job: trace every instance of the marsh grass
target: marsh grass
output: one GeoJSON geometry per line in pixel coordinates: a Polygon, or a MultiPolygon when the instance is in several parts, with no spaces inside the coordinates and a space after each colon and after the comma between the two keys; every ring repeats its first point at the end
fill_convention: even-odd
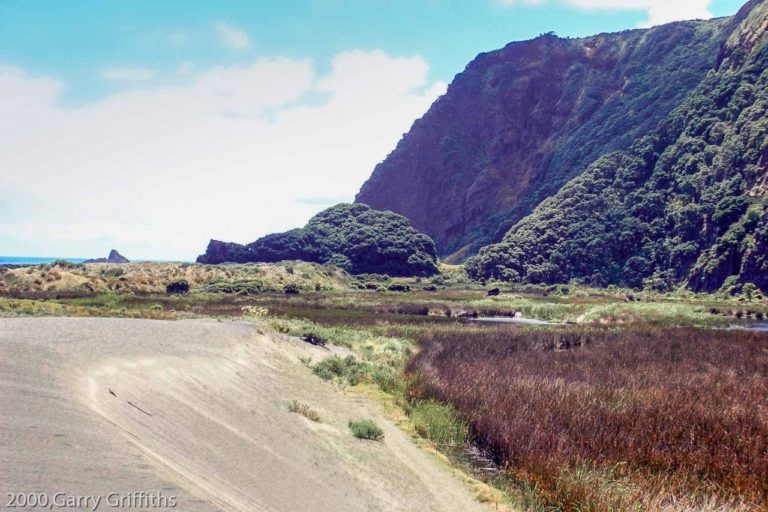
{"type": "Polygon", "coordinates": [[[413,378],[409,393],[413,398],[450,403],[468,419],[473,436],[508,466],[511,476],[535,488],[543,504],[559,510],[630,510],[636,505],[643,511],[652,498],[658,503],[687,498],[712,503],[760,504],[766,507],[768,496],[768,364],[766,336],[755,333],[651,327],[625,329],[573,328],[556,331],[523,329],[467,334],[424,331],[419,337],[422,349],[407,367],[413,378]]]}

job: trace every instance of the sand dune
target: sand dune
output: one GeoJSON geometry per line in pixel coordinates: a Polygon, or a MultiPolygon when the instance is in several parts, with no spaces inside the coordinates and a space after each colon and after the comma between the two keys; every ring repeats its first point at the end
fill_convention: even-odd
{"type": "Polygon", "coordinates": [[[173,322],[117,319],[66,318],[0,319],[0,455],[0,491],[5,492],[40,492],[102,497],[101,510],[109,510],[105,500],[140,492],[176,499],[176,510],[298,511],[413,510],[475,510],[481,507],[450,471],[413,444],[407,436],[380,416],[375,405],[362,398],[343,394],[317,378],[298,360],[298,356],[324,357],[328,351],[293,340],[274,340],[250,324],[202,320],[173,322]],[[372,415],[385,429],[385,442],[366,442],[353,438],[346,427],[348,419],[372,415]],[[319,411],[324,422],[317,424],[286,410],[287,402],[294,398],[307,402],[319,411]]]}

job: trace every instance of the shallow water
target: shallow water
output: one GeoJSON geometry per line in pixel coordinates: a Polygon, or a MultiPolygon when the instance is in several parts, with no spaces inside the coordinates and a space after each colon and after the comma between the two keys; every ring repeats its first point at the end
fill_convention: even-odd
{"type": "Polygon", "coordinates": [[[756,332],[768,332],[768,322],[751,322],[753,323],[737,326],[733,329],[741,329],[756,332]]]}
{"type": "Polygon", "coordinates": [[[553,323],[545,321],[534,319],[514,317],[478,317],[468,319],[474,322],[502,324],[532,325],[555,326],[563,325],[564,324],[553,323]]]}
{"type": "MultiPolygon", "coordinates": [[[[534,319],[506,317],[478,317],[469,319],[470,321],[489,324],[510,325],[510,326],[519,325],[551,326],[554,327],[566,325],[561,323],[555,323],[534,319]]],[[[732,326],[728,329],[735,329],[757,332],[768,332],[768,322],[750,322],[732,326]]]]}

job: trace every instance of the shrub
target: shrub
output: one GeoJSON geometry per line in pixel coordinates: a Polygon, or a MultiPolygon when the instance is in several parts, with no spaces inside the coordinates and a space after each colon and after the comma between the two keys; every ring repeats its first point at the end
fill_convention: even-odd
{"type": "Polygon", "coordinates": [[[58,267],[64,269],[72,270],[77,269],[83,269],[85,265],[77,263],[73,263],[66,260],[57,260],[51,263],[51,267],[58,267]]]}
{"type": "Polygon", "coordinates": [[[166,294],[185,294],[189,292],[190,288],[189,283],[185,280],[179,280],[169,283],[166,287],[166,294]]]}
{"type": "Polygon", "coordinates": [[[396,292],[410,292],[411,290],[410,286],[408,284],[395,283],[391,284],[387,287],[388,292],[389,291],[396,292]]]}
{"type": "Polygon", "coordinates": [[[343,379],[349,382],[350,385],[357,385],[363,379],[365,372],[365,364],[357,361],[354,357],[350,356],[343,358],[336,356],[325,358],[314,366],[313,371],[315,374],[324,380],[343,379]]]}
{"type": "Polygon", "coordinates": [[[314,422],[320,422],[321,420],[319,413],[313,409],[308,405],[302,402],[296,400],[292,400],[288,406],[288,411],[292,413],[297,413],[314,422]]]}
{"type": "Polygon", "coordinates": [[[355,437],[359,439],[378,441],[384,439],[384,432],[372,419],[362,419],[355,421],[350,421],[348,425],[355,437]]]}
{"type": "Polygon", "coordinates": [[[264,286],[262,282],[257,280],[238,280],[231,284],[228,293],[234,293],[240,295],[252,295],[257,294],[264,290],[264,286]]]}
{"type": "Polygon", "coordinates": [[[373,381],[383,392],[399,396],[405,394],[407,384],[405,380],[399,372],[393,368],[388,366],[380,366],[373,369],[372,376],[373,381]]]}
{"type": "Polygon", "coordinates": [[[286,284],[283,288],[283,293],[288,294],[299,294],[300,292],[299,287],[295,284],[286,284]]]}
{"type": "Polygon", "coordinates": [[[358,275],[358,276],[361,281],[369,282],[373,282],[384,283],[391,281],[391,277],[387,274],[365,273],[358,275]]]}
{"type": "Polygon", "coordinates": [[[107,268],[105,269],[101,269],[101,275],[105,278],[117,278],[123,276],[125,270],[121,268],[107,268]]]}
{"type": "Polygon", "coordinates": [[[742,285],[742,292],[745,298],[750,302],[755,298],[757,288],[754,284],[750,283],[746,283],[742,285]]]}

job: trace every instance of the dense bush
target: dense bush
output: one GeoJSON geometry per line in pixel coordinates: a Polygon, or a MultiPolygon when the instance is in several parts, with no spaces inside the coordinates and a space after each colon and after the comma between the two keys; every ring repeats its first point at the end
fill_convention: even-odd
{"type": "Polygon", "coordinates": [[[501,243],[487,247],[467,263],[467,272],[474,278],[530,283],[562,283],[575,279],[597,287],[612,284],[665,291],[685,282],[694,290],[715,291],[733,274],[742,282],[753,282],[768,292],[766,251],[768,228],[768,211],[759,191],[765,180],[768,163],[768,46],[762,44],[740,65],[725,61],[718,72],[711,72],[680,108],[676,109],[656,132],[635,142],[630,151],[607,154],[510,230],[501,243]]]}
{"type": "Polygon", "coordinates": [[[354,436],[361,439],[378,441],[384,439],[384,432],[373,420],[369,419],[362,419],[364,420],[352,421],[349,422],[349,426],[354,436]]]}
{"type": "Polygon", "coordinates": [[[301,292],[300,291],[299,287],[295,284],[285,284],[283,288],[283,293],[288,294],[298,294],[301,292]]]}
{"type": "Polygon", "coordinates": [[[301,260],[333,265],[354,274],[386,274],[394,276],[413,276],[432,275],[437,273],[435,246],[431,239],[412,228],[405,218],[392,212],[375,211],[363,204],[341,204],[328,209],[313,217],[304,228],[266,236],[246,246],[215,241],[211,241],[205,254],[197,258],[200,263],[247,262],[274,262],[284,260],[301,260]]]}
{"type": "Polygon", "coordinates": [[[174,281],[166,285],[166,294],[184,294],[188,293],[190,289],[190,285],[187,281],[182,279],[180,280],[174,281]]]}

